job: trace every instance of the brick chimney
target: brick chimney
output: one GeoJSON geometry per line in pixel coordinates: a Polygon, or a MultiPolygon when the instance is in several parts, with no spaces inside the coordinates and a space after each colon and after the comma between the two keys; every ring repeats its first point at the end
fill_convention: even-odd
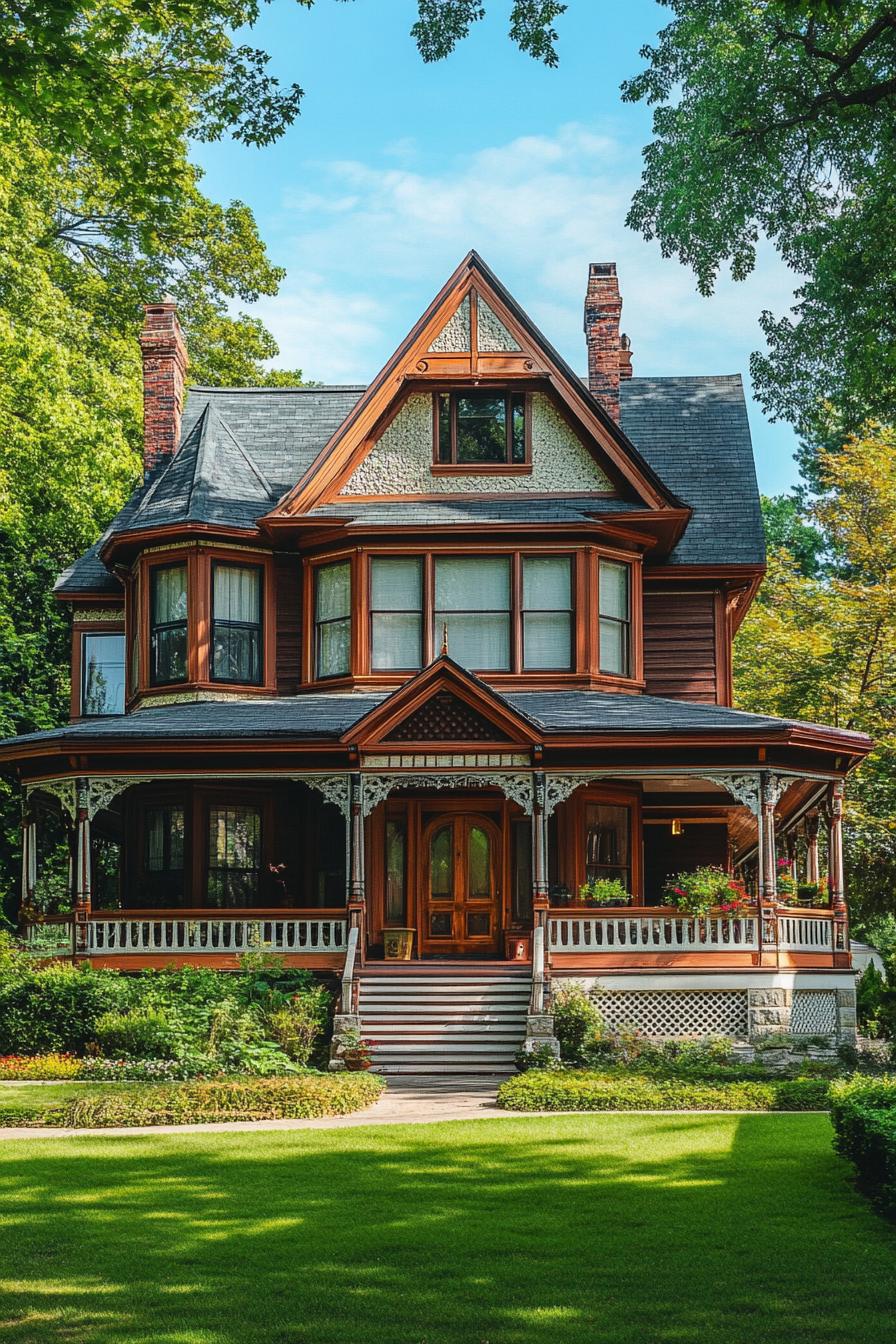
{"type": "Polygon", "coordinates": [[[617,423],[620,419],[619,379],[632,377],[631,346],[628,337],[620,332],[622,300],[620,295],[615,262],[590,264],[588,283],[584,309],[584,327],[588,356],[588,380],[590,390],[617,423]]]}
{"type": "Polygon", "coordinates": [[[175,301],[167,296],[161,302],[146,305],[144,323],[139,339],[142,351],[144,411],[144,476],[148,477],[159,465],[175,456],[180,443],[181,422],[188,355],[183,333],[178,320],[175,301]]]}

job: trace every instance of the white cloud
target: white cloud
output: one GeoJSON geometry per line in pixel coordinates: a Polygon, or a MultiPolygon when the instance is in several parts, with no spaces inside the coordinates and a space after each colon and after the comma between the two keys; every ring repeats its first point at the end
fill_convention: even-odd
{"type": "Polygon", "coordinates": [[[476,247],[548,336],[577,368],[585,367],[581,318],[588,262],[616,260],[624,302],[623,325],[633,342],[636,372],[653,374],[745,372],[749,351],[761,342],[756,317],[765,306],[780,312],[788,305],[793,279],[769,248],[752,278],[740,285],[723,278],[711,300],[697,295],[692,274],[625,227],[625,215],[638,179],[639,152],[613,135],[572,123],[549,135],[524,137],[440,164],[421,167],[413,139],[398,140],[384,150],[386,166],[350,161],[308,165],[309,191],[289,194],[284,201],[285,232],[276,249],[289,271],[280,296],[260,308],[282,347],[281,362],[301,365],[309,375],[329,381],[370,379],[469,248],[476,247]]]}

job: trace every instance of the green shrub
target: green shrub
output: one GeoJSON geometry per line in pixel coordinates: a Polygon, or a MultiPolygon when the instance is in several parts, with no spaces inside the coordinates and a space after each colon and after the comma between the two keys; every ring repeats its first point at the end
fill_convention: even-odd
{"type": "Polygon", "coordinates": [[[524,1072],[532,1069],[557,1071],[563,1067],[560,1061],[556,1057],[552,1048],[547,1043],[535,1044],[531,1049],[521,1048],[516,1052],[515,1063],[518,1070],[524,1072]]]}
{"type": "Polygon", "coordinates": [[[385,1083],[374,1074],[309,1074],[292,1078],[141,1084],[126,1084],[120,1087],[92,1085],[79,1094],[18,1110],[14,1097],[6,1102],[0,1089],[0,1123],[8,1125],[57,1126],[84,1128],[303,1118],[348,1114],[373,1104],[381,1094],[385,1083]]]}
{"type": "Polygon", "coordinates": [[[824,1110],[827,1106],[829,1084],[823,1079],[763,1080],[717,1082],[650,1077],[636,1073],[601,1073],[583,1070],[551,1072],[533,1070],[505,1081],[498,1090],[498,1104],[506,1109],[516,1111],[720,1110],[727,1111],[824,1110]]]}
{"type": "Polygon", "coordinates": [[[58,962],[36,968],[28,964],[24,958],[14,958],[11,965],[0,967],[0,1054],[40,1054],[56,1052],[82,1053],[87,1045],[95,1039],[96,1022],[104,1013],[127,1009],[132,991],[125,978],[118,973],[58,962]]]}
{"type": "Polygon", "coordinates": [[[95,1027],[95,1041],[104,1055],[112,1057],[123,1057],[135,1059],[172,1059],[176,1054],[176,1043],[168,1018],[160,1009],[140,1008],[122,1012],[115,1011],[104,1013],[97,1019],[95,1027]]]}
{"type": "Polygon", "coordinates": [[[332,1000],[328,991],[319,985],[295,994],[283,1005],[268,1013],[267,1021],[271,1038],[291,1060],[300,1065],[308,1065],[312,1060],[326,1030],[332,1000]]]}
{"type": "Polygon", "coordinates": [[[856,985],[857,1012],[858,1020],[861,1030],[866,1036],[875,1037],[880,1034],[882,1013],[884,1005],[886,982],[874,962],[870,961],[856,985]]]}
{"type": "Polygon", "coordinates": [[[831,1117],[835,1133],[834,1145],[836,1150],[855,1165],[858,1187],[871,1198],[879,1209],[889,1216],[896,1217],[896,1076],[883,1076],[878,1078],[861,1077],[833,1084],[831,1091],[831,1117]]]}
{"type": "Polygon", "coordinates": [[[566,1062],[575,1064],[582,1062],[587,1043],[603,1028],[603,1020],[593,1001],[580,984],[573,982],[557,988],[553,996],[554,1031],[560,1046],[561,1058],[566,1062]]]}

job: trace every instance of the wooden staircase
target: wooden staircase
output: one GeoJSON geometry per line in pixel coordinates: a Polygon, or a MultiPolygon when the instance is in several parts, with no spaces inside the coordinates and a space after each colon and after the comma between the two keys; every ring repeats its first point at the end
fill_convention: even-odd
{"type": "Polygon", "coordinates": [[[502,964],[443,963],[433,968],[419,963],[398,969],[368,965],[360,974],[359,1006],[362,1035],[375,1043],[372,1050],[373,1069],[384,1074],[512,1073],[515,1054],[523,1043],[532,982],[530,969],[502,964]]]}

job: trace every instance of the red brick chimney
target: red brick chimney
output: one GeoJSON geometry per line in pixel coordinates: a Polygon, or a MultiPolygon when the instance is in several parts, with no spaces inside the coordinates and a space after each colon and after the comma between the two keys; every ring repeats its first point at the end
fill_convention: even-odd
{"type": "Polygon", "coordinates": [[[163,462],[171,459],[177,452],[180,442],[181,422],[188,355],[183,333],[177,318],[175,301],[167,296],[161,302],[145,305],[144,325],[139,338],[142,351],[144,408],[144,474],[146,478],[163,462]]]}
{"type": "Polygon", "coordinates": [[[615,262],[591,263],[584,309],[584,326],[588,356],[588,380],[590,390],[617,423],[620,419],[619,379],[632,377],[631,348],[629,338],[620,332],[622,300],[620,295],[615,262]]]}

